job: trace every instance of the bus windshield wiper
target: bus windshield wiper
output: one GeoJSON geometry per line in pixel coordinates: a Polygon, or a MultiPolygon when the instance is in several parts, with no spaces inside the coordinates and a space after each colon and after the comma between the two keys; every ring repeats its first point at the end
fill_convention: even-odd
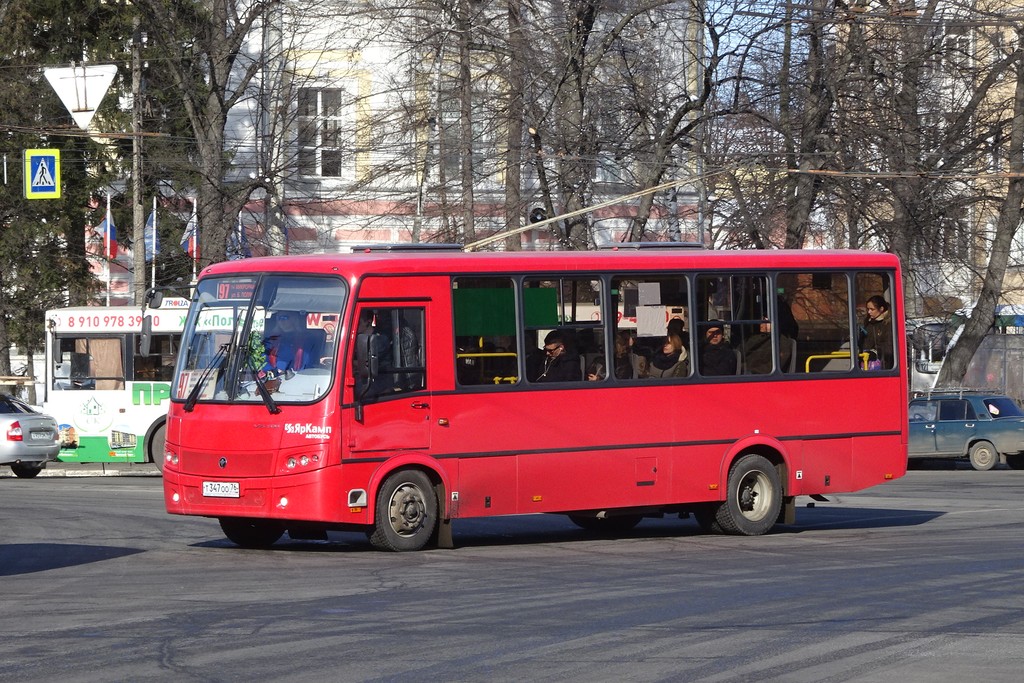
{"type": "Polygon", "coordinates": [[[215,368],[219,367],[223,362],[229,345],[226,343],[221,345],[217,353],[211,360],[210,364],[204,369],[197,382],[188,395],[184,404],[184,410],[187,412],[192,412],[204,386],[215,368]]]}
{"type": "Polygon", "coordinates": [[[280,413],[281,409],[277,405],[266,386],[264,381],[259,375],[257,371],[253,370],[253,375],[258,392],[260,396],[267,408],[269,413],[274,414],[280,413]]]}

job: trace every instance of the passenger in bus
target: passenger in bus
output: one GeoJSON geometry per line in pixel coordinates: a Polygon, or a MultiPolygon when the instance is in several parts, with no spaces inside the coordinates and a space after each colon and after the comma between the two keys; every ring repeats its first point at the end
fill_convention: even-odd
{"type": "Polygon", "coordinates": [[[586,371],[586,381],[601,381],[605,379],[606,375],[606,370],[604,361],[596,358],[588,367],[586,371]]]}
{"type": "Polygon", "coordinates": [[[578,355],[567,348],[567,335],[562,330],[553,330],[546,335],[543,348],[535,350],[527,359],[527,379],[532,382],[554,382],[581,381],[581,365],[578,355]]]}
{"type": "Polygon", "coordinates": [[[893,348],[892,327],[889,304],[881,295],[874,295],[867,300],[865,308],[866,314],[863,339],[861,349],[866,352],[875,354],[872,359],[879,363],[879,368],[893,368],[893,348]]]}
{"type": "Polygon", "coordinates": [[[684,377],[689,375],[689,358],[679,335],[671,334],[666,337],[662,348],[654,355],[648,368],[649,377],[656,378],[684,377]]]}
{"type": "Polygon", "coordinates": [[[647,376],[647,358],[635,352],[633,335],[627,330],[617,330],[615,337],[614,375],[618,379],[635,379],[647,376]]]}
{"type": "Polygon", "coordinates": [[[705,329],[705,340],[699,356],[701,374],[707,376],[736,375],[737,363],[736,355],[724,340],[724,325],[718,321],[714,321],[705,329]]]}
{"type": "Polygon", "coordinates": [[[398,364],[395,370],[408,368],[416,370],[409,372],[396,372],[395,382],[396,390],[415,390],[423,388],[423,374],[422,370],[423,362],[420,356],[421,349],[418,336],[406,316],[402,316],[398,336],[399,351],[398,358],[398,364]]]}
{"type": "MultiPolygon", "coordinates": [[[[741,347],[745,372],[749,374],[770,374],[773,369],[771,334],[771,323],[766,319],[759,325],[759,331],[748,337],[741,347]]],[[[792,341],[784,335],[780,335],[779,358],[779,368],[788,368],[792,349],[792,341]]]]}
{"type": "Polygon", "coordinates": [[[673,317],[667,322],[666,334],[670,336],[674,335],[678,336],[682,341],[686,336],[683,319],[677,317],[673,317]]]}

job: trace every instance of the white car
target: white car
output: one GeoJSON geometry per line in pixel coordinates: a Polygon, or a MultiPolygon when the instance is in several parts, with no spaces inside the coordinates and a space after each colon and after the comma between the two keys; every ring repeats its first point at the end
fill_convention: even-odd
{"type": "Polygon", "coordinates": [[[45,466],[48,461],[55,460],[60,450],[58,426],[54,418],[39,412],[21,400],[5,394],[0,394],[0,465],[9,465],[16,476],[29,478],[37,475],[45,466]]]}

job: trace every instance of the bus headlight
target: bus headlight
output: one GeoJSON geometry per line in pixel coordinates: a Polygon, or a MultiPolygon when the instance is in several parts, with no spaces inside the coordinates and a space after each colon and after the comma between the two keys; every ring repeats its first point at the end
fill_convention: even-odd
{"type": "Polygon", "coordinates": [[[285,469],[289,471],[301,468],[317,467],[321,461],[320,454],[308,454],[289,456],[285,459],[283,465],[285,469]]]}

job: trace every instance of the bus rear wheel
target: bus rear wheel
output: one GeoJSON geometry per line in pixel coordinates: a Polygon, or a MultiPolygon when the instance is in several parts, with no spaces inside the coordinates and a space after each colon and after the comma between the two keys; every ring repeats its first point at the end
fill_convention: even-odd
{"type": "Polygon", "coordinates": [[[225,517],[218,519],[224,535],[231,541],[242,548],[267,548],[274,544],[284,534],[284,528],[279,522],[257,519],[225,517]]]}
{"type": "Polygon", "coordinates": [[[425,546],[435,531],[438,521],[438,501],[433,485],[424,472],[412,469],[398,471],[387,478],[378,493],[374,526],[368,537],[371,543],[376,549],[394,552],[419,550],[425,546]]]}
{"type": "Polygon", "coordinates": [[[748,454],[738,459],[730,470],[727,487],[727,498],[717,509],[714,520],[724,533],[752,536],[765,534],[774,526],[780,514],[782,502],[782,487],[778,472],[772,463],[762,455],[748,454]]]}
{"type": "Polygon", "coordinates": [[[999,457],[998,453],[993,445],[986,441],[980,441],[971,446],[969,453],[969,458],[972,468],[978,471],[986,471],[992,469],[998,461],[999,457]]]}

